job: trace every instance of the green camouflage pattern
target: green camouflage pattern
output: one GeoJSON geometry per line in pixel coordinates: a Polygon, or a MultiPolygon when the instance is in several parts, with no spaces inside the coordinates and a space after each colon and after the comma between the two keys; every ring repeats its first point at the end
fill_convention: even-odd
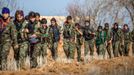
{"type": "Polygon", "coordinates": [[[9,20],[11,21],[7,24],[6,28],[0,35],[1,39],[0,37],[1,43],[0,41],[1,46],[0,53],[1,53],[0,57],[0,61],[1,69],[3,70],[7,70],[7,57],[12,46],[16,46],[17,44],[17,35],[15,33],[15,28],[12,20],[9,20]]]}
{"type": "Polygon", "coordinates": [[[69,32],[70,35],[69,38],[65,38],[64,34],[63,37],[64,37],[63,40],[63,47],[65,54],[66,55],[68,59],[74,59],[74,54],[76,46],[75,44],[75,40],[76,32],[74,24],[67,24],[63,26],[63,35],[66,31],[69,32]]]}

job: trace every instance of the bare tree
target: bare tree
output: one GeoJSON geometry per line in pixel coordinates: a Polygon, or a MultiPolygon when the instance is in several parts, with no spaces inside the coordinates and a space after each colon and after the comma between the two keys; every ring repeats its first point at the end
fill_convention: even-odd
{"type": "Polygon", "coordinates": [[[14,12],[17,8],[17,0],[0,0],[0,11],[3,7],[7,7],[10,8],[11,12],[14,12]]]}
{"type": "Polygon", "coordinates": [[[78,1],[74,1],[74,3],[69,4],[67,8],[67,10],[72,17],[73,15],[73,18],[78,17],[79,17],[80,21],[80,23],[83,23],[85,19],[86,20],[90,20],[92,24],[91,24],[95,29],[98,24],[96,22],[96,18],[98,15],[101,8],[102,10],[102,7],[100,7],[104,4],[102,3],[105,3],[105,0],[92,0],[94,1],[90,0],[84,0],[83,4],[79,4],[81,3],[78,1]],[[91,2],[93,3],[90,3],[91,2]]]}
{"type": "Polygon", "coordinates": [[[132,20],[133,27],[134,29],[134,0],[119,0],[119,3],[126,8],[127,11],[129,12],[131,20],[132,20]]]}
{"type": "Polygon", "coordinates": [[[69,14],[70,15],[74,18],[74,21],[76,21],[77,15],[78,17],[81,13],[81,7],[78,0],[74,0],[74,2],[69,4],[68,3],[67,10],[67,11],[69,14]]]}
{"type": "Polygon", "coordinates": [[[122,21],[126,20],[124,19],[129,17],[131,20],[130,22],[132,23],[134,29],[134,0],[109,0],[111,1],[107,1],[107,4],[106,2],[104,7],[103,5],[103,9],[106,10],[106,13],[111,13],[109,14],[113,17],[113,21],[116,22],[117,21],[121,23],[125,23],[122,21]],[[122,13],[122,15],[121,16],[123,17],[120,17],[118,16],[122,13]],[[121,12],[125,12],[123,13],[121,12]]]}
{"type": "Polygon", "coordinates": [[[127,18],[129,17],[131,19],[130,23],[131,22],[134,28],[134,0],[84,0],[83,4],[80,4],[80,2],[75,0],[74,3],[69,4],[68,6],[68,10],[67,10],[71,16],[76,17],[76,16],[80,18],[80,21],[84,21],[84,19],[88,18],[87,17],[93,22],[91,22],[94,27],[96,28],[97,25],[101,25],[108,21],[109,19],[109,23],[112,24],[115,22],[119,22],[121,24],[125,23],[123,21],[127,18]]]}

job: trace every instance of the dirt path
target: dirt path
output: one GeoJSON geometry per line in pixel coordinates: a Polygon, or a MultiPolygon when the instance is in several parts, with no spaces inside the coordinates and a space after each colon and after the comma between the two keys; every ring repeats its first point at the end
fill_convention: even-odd
{"type": "MultiPolygon", "coordinates": [[[[67,60],[62,47],[63,43],[61,41],[59,44],[58,53],[59,57],[57,61],[56,62],[54,61],[53,60],[51,56],[50,50],[48,50],[47,64],[43,65],[42,67],[37,69],[33,69],[31,70],[27,68],[21,71],[2,71],[1,70],[0,75],[134,75],[134,57],[120,57],[111,59],[103,60],[98,60],[97,57],[99,56],[95,55],[94,60],[87,63],[81,62],[83,63],[77,63],[75,59],[74,61],[70,63],[69,60],[67,60]]],[[[11,49],[8,59],[10,64],[9,66],[10,68],[14,68],[15,63],[11,63],[13,60],[13,50],[11,49]]],[[[84,50],[82,47],[82,58],[84,55],[84,50]]],[[[75,53],[75,57],[76,59],[76,55],[75,53]]]]}
{"type": "Polygon", "coordinates": [[[108,60],[95,60],[89,63],[82,63],[78,64],[74,62],[75,63],[61,63],[53,62],[49,63],[43,67],[38,69],[27,70],[19,71],[12,71],[0,72],[0,75],[103,75],[101,74],[106,75],[134,75],[134,57],[118,57],[120,58],[116,58],[108,60]]]}

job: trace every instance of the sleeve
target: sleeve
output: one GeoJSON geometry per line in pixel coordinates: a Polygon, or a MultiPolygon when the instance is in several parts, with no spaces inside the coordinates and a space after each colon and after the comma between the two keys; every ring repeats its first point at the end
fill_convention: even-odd
{"type": "Polygon", "coordinates": [[[131,31],[129,35],[130,37],[130,41],[134,41],[133,39],[134,33],[134,31],[132,31],[132,33],[131,31]]]}
{"type": "Polygon", "coordinates": [[[28,23],[26,23],[26,25],[24,27],[24,32],[28,33],[30,33],[25,31],[28,30],[28,23]]]}
{"type": "Polygon", "coordinates": [[[11,40],[13,41],[13,45],[17,45],[17,36],[15,26],[13,23],[14,22],[10,23],[10,32],[11,40]]]}
{"type": "Polygon", "coordinates": [[[62,29],[60,25],[59,27],[59,29],[60,35],[62,33],[62,29]]]}
{"type": "Polygon", "coordinates": [[[113,30],[111,28],[110,33],[110,38],[113,39],[113,30]]]}
{"type": "Polygon", "coordinates": [[[34,34],[38,35],[36,36],[39,37],[40,37],[41,34],[40,29],[41,27],[36,26],[35,31],[34,29],[34,34]]]}
{"type": "Polygon", "coordinates": [[[76,30],[74,25],[73,24],[72,35],[72,36],[76,36],[76,30]]]}
{"type": "Polygon", "coordinates": [[[82,37],[83,34],[81,29],[80,28],[78,32],[76,29],[76,35],[81,35],[82,37]]]}
{"type": "Polygon", "coordinates": [[[134,42],[134,29],[131,34],[132,41],[134,42]]]}
{"type": "Polygon", "coordinates": [[[124,34],[121,28],[118,33],[118,35],[120,39],[121,44],[125,45],[124,44],[124,41],[125,37],[124,39],[124,34]]]}
{"type": "Polygon", "coordinates": [[[65,24],[63,24],[62,32],[64,32],[65,28],[65,24]]]}
{"type": "Polygon", "coordinates": [[[112,37],[112,34],[110,30],[108,32],[108,41],[110,41],[112,37]]]}

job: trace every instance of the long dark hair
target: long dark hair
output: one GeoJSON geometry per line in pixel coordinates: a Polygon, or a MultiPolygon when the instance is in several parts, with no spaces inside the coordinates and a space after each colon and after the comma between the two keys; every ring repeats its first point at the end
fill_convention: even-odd
{"type": "Polygon", "coordinates": [[[50,20],[51,22],[54,21],[56,26],[58,26],[58,24],[55,18],[53,18],[50,20]]]}
{"type": "Polygon", "coordinates": [[[109,27],[109,23],[105,23],[104,26],[104,30],[107,30],[106,27],[110,28],[109,27]]]}
{"type": "Polygon", "coordinates": [[[79,23],[75,23],[75,28],[76,26],[79,30],[81,27],[79,23]]]}
{"type": "Polygon", "coordinates": [[[17,19],[18,14],[19,15],[23,16],[23,18],[21,22],[23,22],[25,20],[24,17],[24,12],[21,10],[17,10],[15,14],[15,18],[14,22],[17,23],[18,22],[17,19]]]}
{"type": "Polygon", "coordinates": [[[123,32],[128,32],[129,30],[129,28],[127,24],[124,24],[123,27],[123,32]],[[126,31],[125,27],[126,25],[128,29],[126,31]]]}
{"type": "Polygon", "coordinates": [[[118,23],[114,23],[113,26],[113,28],[111,28],[115,31],[118,31],[119,27],[118,28],[118,23]],[[116,30],[115,27],[115,26],[117,26],[116,30]]]}

